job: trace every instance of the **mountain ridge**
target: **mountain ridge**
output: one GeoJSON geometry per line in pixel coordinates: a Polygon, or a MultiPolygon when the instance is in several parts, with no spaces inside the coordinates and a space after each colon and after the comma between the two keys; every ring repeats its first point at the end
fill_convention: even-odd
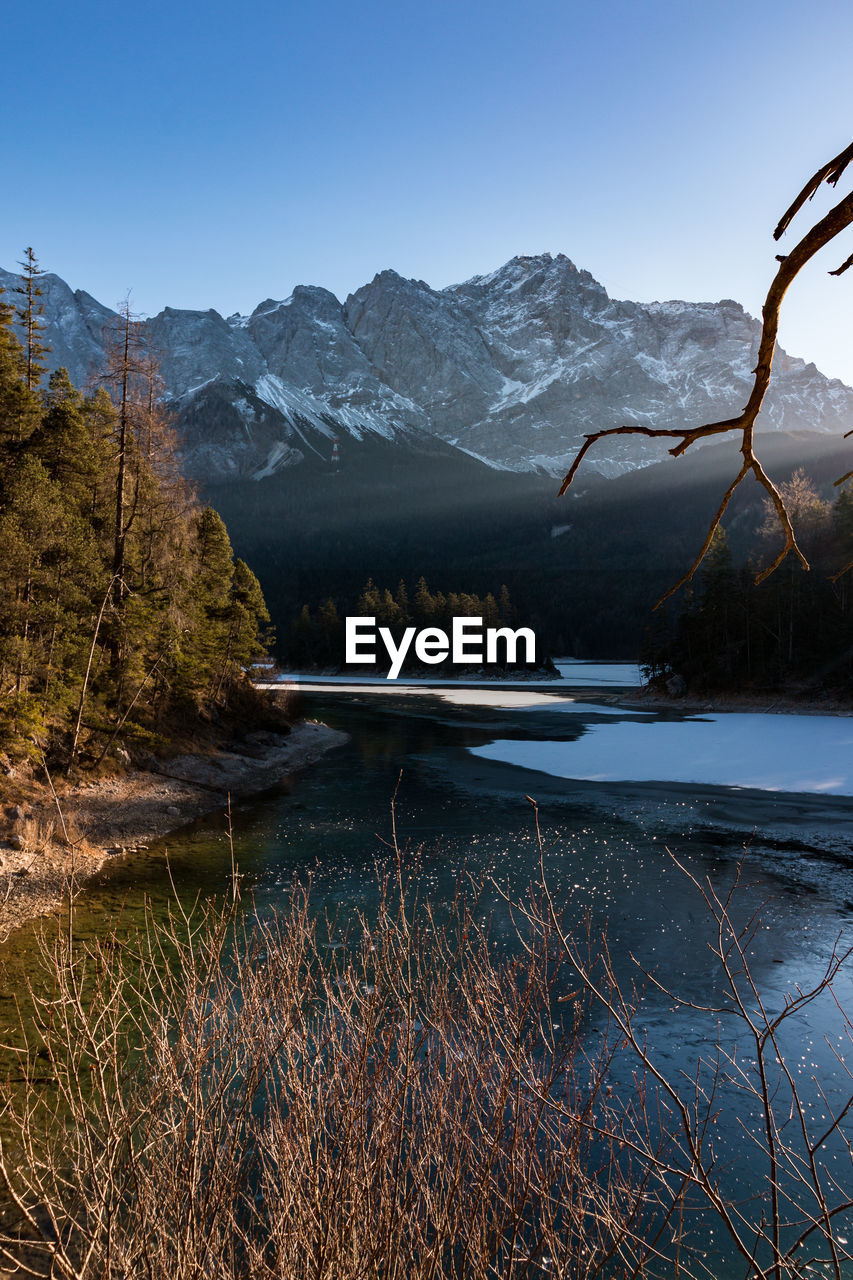
{"type": "MultiPolygon", "coordinates": [[[[161,361],[166,393],[181,427],[187,472],[203,483],[270,475],[314,456],[330,466],[335,436],[343,458],[370,436],[418,448],[430,436],[450,454],[460,450],[493,468],[562,475],[587,433],[629,423],[666,428],[689,427],[738,413],[749,394],[761,325],[734,300],[694,303],[678,300],[644,303],[613,299],[595,278],[563,254],[518,255],[491,272],[439,290],[386,268],[342,301],[322,286],[297,285],[287,299],[266,298],[248,316],[168,307],[142,322],[161,361]]],[[[844,432],[853,427],[853,390],[779,349],[760,427],[764,430],[844,432]]],[[[103,358],[103,329],[117,314],[51,272],[41,277],[50,366],[66,365],[74,381],[86,385],[103,358]]],[[[659,458],[660,447],[639,437],[619,437],[591,452],[585,465],[606,475],[618,474],[659,458]]],[[[18,277],[0,269],[0,286],[13,290],[18,277]]]]}

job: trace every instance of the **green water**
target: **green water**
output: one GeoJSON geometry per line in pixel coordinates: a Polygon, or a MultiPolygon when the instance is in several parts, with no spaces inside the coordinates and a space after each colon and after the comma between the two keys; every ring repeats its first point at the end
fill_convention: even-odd
{"type": "MultiPolygon", "coordinates": [[[[634,974],[632,957],[702,1005],[719,999],[719,980],[708,957],[712,931],[693,887],[671,859],[670,850],[696,875],[725,890],[748,843],[738,911],[742,919],[761,906],[763,921],[751,949],[753,972],[771,1004],[818,978],[839,935],[850,936],[853,917],[853,802],[843,797],[786,796],[716,787],[573,783],[471,756],[466,749],[498,737],[579,734],[590,712],[548,714],[450,706],[436,699],[329,693],[308,697],[306,712],[350,733],[350,741],[280,787],[234,808],[234,850],[248,910],[273,911],[296,880],[312,879],[317,909],[371,910],[391,854],[391,799],[395,792],[398,838],[422,895],[448,902],[463,877],[493,878],[513,896],[522,897],[537,874],[539,851],[528,793],[539,801],[548,881],[572,922],[590,910],[597,928],[606,924],[613,960],[625,975],[634,974]]],[[[79,898],[74,912],[77,938],[94,938],[141,921],[147,902],[156,915],[167,912],[175,890],[185,902],[226,891],[231,875],[231,855],[224,814],[203,819],[142,854],[116,859],[79,898]]],[[[830,1105],[850,1091],[833,1054],[847,1051],[844,1020],[833,1003],[824,1001],[810,1010],[788,1051],[800,1080],[824,1079],[830,1105]]],[[[716,1018],[699,1014],[673,1016],[670,1000],[651,987],[642,1006],[642,1024],[667,1071],[689,1070],[715,1034],[716,1018]]],[[[2,950],[2,1021],[14,1024],[14,998],[33,971],[40,924],[21,929],[2,950]]],[[[494,935],[512,948],[514,931],[502,896],[492,888],[483,897],[494,935]]],[[[733,1191],[752,1191],[760,1168],[742,1149],[730,1177],[733,1191]]],[[[742,1129],[722,1117],[720,1141],[732,1151],[743,1148],[742,1129]]],[[[841,1006],[853,1010],[853,977],[848,966],[835,985],[841,1006]]]]}

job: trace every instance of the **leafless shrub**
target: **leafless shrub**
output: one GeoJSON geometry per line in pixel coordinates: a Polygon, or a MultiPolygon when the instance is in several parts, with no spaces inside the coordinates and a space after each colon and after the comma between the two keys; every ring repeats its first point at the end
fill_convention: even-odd
{"type": "Polygon", "coordinates": [[[840,1278],[853,1274],[853,1069],[853,1023],[834,997],[833,982],[853,951],[835,944],[818,981],[805,988],[798,986],[773,1007],[758,987],[749,956],[761,923],[759,913],[739,923],[737,909],[740,869],[725,895],[673,859],[693,885],[714,934],[708,950],[719,979],[719,1004],[705,1004],[667,987],[637,963],[632,977],[618,974],[604,936],[593,954],[561,925],[559,908],[547,885],[540,834],[541,893],[519,909],[533,935],[555,937],[582,990],[604,1011],[643,1079],[643,1104],[638,1110],[635,1097],[613,1089],[606,1094],[606,1116],[596,1119],[608,1137],[620,1131],[627,1149],[656,1184],[658,1199],[677,1219],[675,1275],[715,1275],[698,1252],[686,1250],[685,1222],[698,1209],[714,1221],[743,1265],[746,1280],[775,1280],[815,1273],[840,1278]],[[652,985],[668,999],[672,1013],[716,1019],[717,1034],[689,1070],[673,1070],[656,1047],[648,1042],[638,1013],[642,988],[652,985]],[[841,1016],[843,1050],[831,1044],[836,1080],[831,1099],[827,1083],[812,1076],[801,1082],[790,1060],[790,1044],[802,1043],[796,1029],[804,1013],[823,1000],[841,1016]],[[731,1153],[723,1153],[716,1122],[723,1111],[729,1126],[739,1125],[744,1145],[761,1168],[754,1194],[740,1201],[732,1192],[731,1153]]]}
{"type": "MultiPolygon", "coordinates": [[[[639,986],[618,974],[604,937],[567,931],[545,878],[525,903],[509,903],[518,931],[512,956],[491,941],[474,891],[441,914],[418,900],[397,869],[373,914],[345,927],[312,911],[309,889],[295,891],[280,915],[258,920],[238,909],[236,872],[229,905],[183,913],[88,948],[64,935],[44,953],[50,983],[37,989],[19,1079],[5,1088],[0,1170],[4,1215],[0,1261],[30,1275],[72,1280],[213,1277],[301,1280],[573,1277],[706,1277],[715,1274],[690,1228],[700,1210],[722,1224],[745,1277],[790,1278],[817,1267],[840,1280],[852,1256],[838,1228],[850,1208],[851,1098],[818,1124],[783,1051],[785,1027],[830,988],[846,954],[834,953],[821,982],[771,1011],[753,979],[747,955],[754,923],[735,925],[731,899],[694,880],[717,932],[713,950],[728,995],[710,1013],[729,1026],[686,1074],[668,1069],[641,1031],[639,986]],[[744,1138],[764,1158],[765,1174],[755,1199],[735,1200],[716,1143],[718,1111],[746,1100],[744,1138]]],[[[695,1012],[700,1006],[667,990],[674,1007],[695,1012]]]]}
{"type": "Polygon", "coordinates": [[[558,999],[565,964],[547,929],[516,959],[501,959],[461,896],[444,921],[413,903],[400,880],[384,896],[376,918],[347,931],[311,916],[308,893],[297,892],[283,915],[244,927],[235,909],[206,909],[88,949],[62,939],[48,954],[51,994],[34,996],[36,1016],[17,1091],[7,1090],[0,1181],[16,1217],[0,1241],[2,1257],[33,1275],[67,1277],[294,1277],[562,1275],[646,1275],[650,1183],[619,1158],[616,1139],[593,1121],[608,1075],[606,1048],[593,1060],[580,1050],[584,1001],[558,999]]]}

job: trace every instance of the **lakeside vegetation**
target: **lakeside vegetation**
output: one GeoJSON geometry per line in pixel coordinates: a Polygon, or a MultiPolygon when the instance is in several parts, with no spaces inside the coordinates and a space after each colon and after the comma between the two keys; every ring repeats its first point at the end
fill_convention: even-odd
{"type": "Polygon", "coordinates": [[[824,497],[802,467],[779,487],[811,569],[807,571],[791,556],[764,581],[756,585],[756,576],[780,549],[782,536],[770,500],[764,502],[765,518],[737,559],[724,529],[719,527],[693,585],[687,589],[678,604],[649,626],[640,661],[654,683],[665,686],[674,677],[693,692],[796,688],[804,692],[832,691],[849,696],[853,689],[853,594],[850,569],[853,558],[853,493],[843,488],[832,501],[824,497]]]}
{"type": "Polygon", "coordinates": [[[737,875],[727,890],[688,876],[701,918],[720,938],[712,956],[714,1009],[694,991],[667,990],[670,1014],[690,1043],[687,1065],[649,1037],[644,990],[658,981],[635,962],[625,971],[589,922],[568,927],[543,875],[521,899],[504,899],[508,929],[493,929],[494,885],[469,882],[446,907],[425,902],[418,891],[418,863],[395,844],[375,911],[322,916],[307,887],[293,886],[274,912],[243,914],[236,867],[225,903],[155,916],[150,907],[133,933],[115,923],[106,938],[72,938],[73,915],[52,941],[45,941],[13,1078],[1,1088],[0,1259],[5,1267],[66,1280],[193,1280],[200,1276],[234,1280],[355,1280],[401,1276],[432,1280],[524,1280],[542,1274],[578,1280],[712,1280],[848,1274],[851,1201],[842,1170],[850,1161],[849,1101],[779,1056],[835,1008],[834,982],[850,953],[834,949],[824,973],[782,1003],[763,990],[752,945],[762,919],[742,912],[737,875]],[[697,1019],[722,1013],[708,1040],[695,1039],[697,1019]],[[752,1176],[746,1194],[733,1175],[745,1159],[752,1176]]]}
{"type": "Polygon", "coordinates": [[[126,307],[111,330],[107,366],[93,372],[92,388],[83,393],[60,368],[45,381],[37,261],[28,249],[18,299],[0,297],[0,695],[0,750],[11,760],[46,758],[67,767],[85,757],[91,764],[122,743],[155,751],[250,695],[243,669],[267,650],[269,617],[258,581],[245,562],[235,558],[225,525],[214,509],[202,505],[178,468],[175,436],[161,408],[156,362],[126,307]],[[25,337],[22,345],[11,328],[16,318],[25,337]]]}

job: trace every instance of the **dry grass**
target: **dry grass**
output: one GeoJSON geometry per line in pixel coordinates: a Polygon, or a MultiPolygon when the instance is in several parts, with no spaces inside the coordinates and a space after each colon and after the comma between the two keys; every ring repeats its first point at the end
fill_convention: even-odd
{"type": "Polygon", "coordinates": [[[70,947],[64,938],[45,951],[51,994],[35,996],[36,1014],[17,1087],[7,1091],[0,1175],[16,1226],[7,1226],[0,1255],[32,1274],[65,1277],[251,1277],[260,1280],[318,1278],[570,1275],[591,1278],[611,1264],[632,1275],[650,1217],[647,1180],[636,1179],[595,1132],[592,1117],[603,1103],[608,1054],[590,1060],[580,1049],[583,1002],[562,1000],[565,965],[547,937],[532,941],[522,959],[500,959],[462,897],[444,922],[422,907],[416,917],[405,889],[387,893],[376,919],[346,930],[312,917],[307,893],[297,893],[282,916],[245,927],[236,911],[208,909],[90,949],[70,947]]]}
{"type": "Polygon", "coordinates": [[[717,958],[732,995],[725,1012],[753,1039],[753,1066],[736,1065],[723,1044],[709,1045],[693,1075],[669,1072],[638,1028],[639,990],[616,975],[605,939],[567,934],[545,883],[524,903],[509,904],[517,926],[512,955],[497,948],[484,927],[476,893],[460,896],[442,917],[418,900],[397,868],[374,915],[344,925],[313,913],[308,889],[295,891],[280,915],[259,920],[239,909],[236,871],[229,904],[147,921],[142,931],[83,947],[64,934],[43,952],[46,981],[34,993],[18,1080],[5,1088],[0,1168],[5,1220],[0,1232],[0,1263],[27,1275],[73,1280],[506,1280],[713,1276],[686,1227],[697,1202],[724,1228],[749,1280],[799,1276],[810,1268],[840,1279],[852,1259],[838,1228],[849,1216],[850,1196],[828,1159],[832,1148],[851,1153],[848,1105],[816,1128],[796,1081],[778,1061],[778,1028],[830,990],[843,956],[834,956],[822,983],[773,1014],[763,1004],[746,959],[755,920],[740,930],[731,925],[731,902],[695,883],[718,930],[717,958]],[[770,1169],[757,1200],[736,1204],[727,1197],[714,1142],[721,1097],[733,1085],[767,1117],[764,1132],[752,1134],[770,1169]],[[612,1071],[616,1052],[634,1057],[633,1086],[612,1071]]]}

